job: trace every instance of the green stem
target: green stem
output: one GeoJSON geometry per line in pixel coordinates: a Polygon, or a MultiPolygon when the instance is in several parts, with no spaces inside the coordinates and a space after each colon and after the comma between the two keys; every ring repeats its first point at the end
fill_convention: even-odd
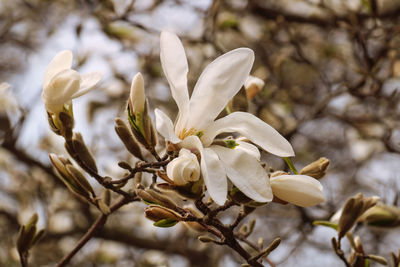
{"type": "Polygon", "coordinates": [[[298,172],[295,167],[293,163],[289,157],[284,157],[284,159],[286,163],[290,169],[294,174],[298,174],[298,172]]]}

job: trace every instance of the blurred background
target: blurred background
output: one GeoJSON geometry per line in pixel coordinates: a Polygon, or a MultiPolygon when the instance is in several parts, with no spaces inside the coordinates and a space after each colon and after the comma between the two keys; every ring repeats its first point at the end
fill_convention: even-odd
{"type": "MultiPolygon", "coordinates": [[[[189,60],[189,89],[193,87],[203,68],[216,57],[236,47],[249,47],[255,51],[256,58],[252,74],[266,81],[264,88],[250,101],[240,92],[232,102],[234,110],[248,110],[274,127],[290,141],[296,152],[294,163],[298,169],[323,156],[331,160],[330,170],[322,181],[327,200],[323,205],[305,209],[290,205],[268,204],[245,220],[257,219],[255,231],[250,239],[261,237],[268,243],[280,235],[283,243],[268,258],[278,266],[338,266],[342,264],[331,249],[330,240],[335,234],[334,230],[311,225],[314,220],[329,219],[343,204],[348,197],[360,192],[367,196],[378,195],[385,204],[399,206],[400,120],[399,89],[400,85],[400,0],[197,0],[153,0],[1,0],[0,5],[0,82],[10,83],[11,89],[0,90],[0,266],[20,266],[14,242],[19,228],[35,211],[40,215],[39,228],[45,228],[47,234],[32,251],[30,259],[32,266],[52,266],[68,252],[96,219],[98,212],[74,197],[57,178],[47,156],[50,152],[65,155],[63,139],[50,131],[43,105],[40,98],[43,75],[48,63],[60,50],[69,49],[74,52],[74,68],[80,72],[101,71],[104,77],[97,89],[74,101],[75,129],[82,133],[95,156],[101,173],[115,177],[125,174],[117,165],[118,160],[134,162],[114,132],[114,117],[123,117],[132,77],[139,71],[144,75],[146,90],[151,109],[159,107],[171,115],[177,112],[159,62],[159,33],[164,29],[176,32],[182,40],[189,60]]],[[[143,215],[144,203],[132,203],[111,216],[105,228],[74,257],[71,266],[240,266],[241,262],[234,252],[222,247],[200,243],[195,233],[180,225],[168,229],[155,228],[143,215]]],[[[358,226],[354,232],[362,238],[365,251],[388,257],[389,253],[400,248],[400,232],[396,228],[386,229],[358,226]]],[[[285,166],[282,159],[266,154],[262,156],[269,167],[282,170],[285,166]]],[[[223,220],[229,221],[229,212],[223,220]]]]}

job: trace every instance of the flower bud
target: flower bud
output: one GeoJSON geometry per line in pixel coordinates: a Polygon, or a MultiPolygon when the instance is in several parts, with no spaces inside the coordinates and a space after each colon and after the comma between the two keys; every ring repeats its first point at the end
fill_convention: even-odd
{"type": "Polygon", "coordinates": [[[321,158],[304,167],[300,172],[300,174],[307,175],[319,180],[320,179],[324,176],[327,169],[329,165],[330,161],[324,157],[321,158]]]}
{"type": "Polygon", "coordinates": [[[59,175],[59,177],[69,190],[83,200],[89,198],[89,192],[94,192],[90,185],[87,181],[85,177],[77,169],[73,167],[72,163],[68,160],[61,156],[58,156],[54,154],[49,154],[49,159],[50,157],[51,162],[56,169],[59,175]],[[74,173],[75,169],[77,171],[74,173]]]}
{"type": "Polygon", "coordinates": [[[86,164],[90,169],[96,172],[98,170],[96,165],[96,161],[95,161],[93,156],[86,145],[81,134],[77,131],[74,135],[72,140],[75,153],[79,155],[80,160],[86,164]]]}
{"type": "Polygon", "coordinates": [[[365,212],[372,207],[376,205],[380,198],[376,196],[365,198],[360,192],[358,194],[348,199],[345,204],[339,221],[338,231],[338,235],[339,239],[343,237],[353,226],[358,220],[361,215],[365,212]]]}
{"type": "Polygon", "coordinates": [[[323,188],[320,182],[313,178],[305,175],[279,175],[281,176],[272,177],[270,180],[272,191],[275,196],[284,201],[303,207],[308,207],[316,205],[326,200],[323,194],[323,188]]]}
{"type": "Polygon", "coordinates": [[[140,72],[134,76],[132,81],[130,93],[128,103],[128,117],[132,131],[135,136],[139,142],[143,144],[148,150],[153,151],[157,143],[157,134],[151,119],[148,113],[147,102],[144,91],[144,84],[143,77],[140,72]]]}
{"type": "Polygon", "coordinates": [[[35,212],[26,224],[21,226],[17,239],[17,249],[20,255],[27,253],[30,248],[37,243],[37,242],[43,235],[45,230],[41,230],[37,232],[37,228],[38,216],[35,212]]]}
{"type": "Polygon", "coordinates": [[[190,182],[194,182],[199,180],[200,176],[200,166],[197,158],[195,154],[191,153],[189,150],[182,148],[179,153],[179,157],[176,158],[170,162],[167,166],[167,174],[169,178],[173,180],[176,185],[181,186],[186,184],[190,182]]]}
{"type": "Polygon", "coordinates": [[[144,189],[146,190],[140,189],[136,189],[136,194],[144,201],[151,204],[156,204],[172,209],[176,209],[177,206],[173,200],[168,197],[161,194],[157,192],[153,189],[144,189]]]}
{"type": "Polygon", "coordinates": [[[141,73],[137,73],[134,77],[132,81],[130,94],[129,97],[129,104],[132,114],[134,115],[137,113],[143,113],[146,102],[146,99],[144,91],[144,84],[143,77],[141,73]]]}
{"type": "Polygon", "coordinates": [[[244,84],[244,85],[246,92],[247,99],[251,100],[252,99],[254,98],[256,94],[262,90],[265,84],[264,81],[257,77],[253,76],[250,75],[246,80],[244,84]]]}
{"type": "Polygon", "coordinates": [[[116,117],[115,122],[115,130],[128,151],[137,158],[143,160],[144,160],[138,141],[136,139],[131,133],[128,127],[122,119],[116,117]]]}
{"type": "Polygon", "coordinates": [[[153,205],[151,205],[145,209],[145,217],[155,222],[154,226],[165,227],[170,227],[174,225],[183,218],[180,215],[173,211],[164,207],[153,205]]]}
{"type": "Polygon", "coordinates": [[[371,226],[382,227],[395,227],[400,225],[400,209],[394,206],[391,206],[379,203],[373,207],[367,210],[364,214],[360,216],[359,221],[371,226]]]}

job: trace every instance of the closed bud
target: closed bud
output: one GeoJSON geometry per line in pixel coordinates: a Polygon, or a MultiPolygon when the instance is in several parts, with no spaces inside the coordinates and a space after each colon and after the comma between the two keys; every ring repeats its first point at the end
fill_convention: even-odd
{"type": "Polygon", "coordinates": [[[400,209],[394,206],[391,206],[379,203],[373,207],[367,210],[359,219],[359,221],[371,226],[382,227],[396,227],[400,225],[400,209]]]}
{"type": "Polygon", "coordinates": [[[136,193],[142,200],[151,204],[157,204],[175,210],[177,206],[176,205],[173,200],[159,193],[152,189],[136,189],[136,193]]]}
{"type": "Polygon", "coordinates": [[[37,227],[38,217],[37,213],[36,213],[31,216],[31,217],[27,223],[21,227],[17,238],[17,249],[20,254],[26,253],[38,240],[43,235],[43,231],[39,231],[39,233],[37,236],[37,227]]]}
{"type": "Polygon", "coordinates": [[[148,150],[153,151],[157,143],[157,134],[155,130],[154,126],[148,113],[147,100],[144,93],[144,85],[143,76],[139,73],[134,76],[132,81],[130,94],[128,102],[128,117],[132,131],[135,136],[139,142],[143,144],[148,150]]]}
{"type": "Polygon", "coordinates": [[[135,137],[132,134],[128,127],[122,119],[116,117],[115,122],[115,130],[121,140],[125,146],[128,151],[134,156],[139,159],[144,160],[139,144],[135,137]]]}
{"type": "Polygon", "coordinates": [[[88,191],[81,186],[76,180],[78,180],[67,170],[67,166],[72,166],[71,162],[68,161],[68,160],[61,156],[60,157],[54,154],[49,154],[49,157],[53,165],[56,169],[59,175],[60,176],[58,176],[71,192],[78,196],[79,198],[83,199],[87,199],[89,196],[88,191]]]}
{"type": "Polygon", "coordinates": [[[97,172],[97,168],[96,163],[93,156],[87,147],[85,143],[81,134],[79,133],[75,133],[72,141],[73,143],[73,147],[76,154],[78,154],[79,158],[88,166],[92,171],[97,172]]]}
{"type": "Polygon", "coordinates": [[[300,172],[300,174],[307,175],[312,177],[316,179],[321,179],[325,174],[330,162],[327,158],[322,157],[322,158],[319,159],[304,167],[300,172]]]}
{"type": "Polygon", "coordinates": [[[308,207],[316,205],[325,201],[325,198],[323,194],[323,188],[320,182],[313,178],[305,175],[281,175],[270,178],[270,182],[273,194],[281,200],[303,207],[308,207]]]}
{"type": "Polygon", "coordinates": [[[365,198],[360,192],[358,194],[348,199],[345,204],[339,220],[338,227],[338,235],[339,239],[343,237],[353,226],[358,220],[361,215],[365,212],[372,207],[376,205],[380,198],[376,196],[365,198]]]}
{"type": "Polygon", "coordinates": [[[74,180],[77,186],[78,185],[82,191],[90,192],[94,197],[95,194],[93,189],[90,184],[87,180],[86,178],[77,168],[70,164],[69,164],[65,166],[67,167],[66,168],[69,173],[74,180]]]}
{"type": "Polygon", "coordinates": [[[377,255],[370,254],[365,257],[376,262],[382,265],[388,265],[388,262],[384,257],[377,255]]]}
{"type": "Polygon", "coordinates": [[[144,82],[142,74],[139,71],[134,77],[131,84],[131,88],[129,98],[129,106],[132,113],[135,117],[135,114],[144,112],[144,108],[146,104],[146,100],[144,88],[144,82]]]}
{"type": "Polygon", "coordinates": [[[175,225],[176,223],[182,219],[182,217],[177,213],[167,208],[155,205],[151,205],[145,209],[145,214],[146,218],[147,218],[155,222],[157,222],[153,225],[160,227],[169,227],[175,225]]]}
{"type": "Polygon", "coordinates": [[[175,185],[182,186],[192,182],[198,181],[200,178],[200,166],[196,155],[190,152],[189,150],[182,148],[179,153],[179,156],[171,161],[167,166],[167,174],[169,178],[173,180],[175,185]]]}
{"type": "Polygon", "coordinates": [[[199,235],[198,240],[204,243],[206,243],[215,242],[216,240],[208,236],[200,236],[199,235]]]}
{"type": "Polygon", "coordinates": [[[97,202],[98,207],[103,214],[108,215],[111,213],[109,206],[101,199],[98,199],[97,202]]]}
{"type": "MultiPolygon", "coordinates": [[[[194,221],[183,222],[189,228],[198,232],[204,232],[208,231],[199,223],[194,221]]],[[[198,218],[202,218],[204,215],[196,208],[192,206],[186,205],[188,206],[184,206],[184,209],[188,210],[194,215],[198,218]]]]}
{"type": "Polygon", "coordinates": [[[244,87],[246,91],[246,95],[247,99],[251,100],[252,99],[262,90],[265,84],[264,81],[257,77],[253,76],[250,75],[246,80],[244,84],[244,87]]]}
{"type": "Polygon", "coordinates": [[[102,198],[104,202],[107,206],[110,206],[111,202],[111,191],[109,189],[105,189],[103,192],[103,198],[102,198]]]}

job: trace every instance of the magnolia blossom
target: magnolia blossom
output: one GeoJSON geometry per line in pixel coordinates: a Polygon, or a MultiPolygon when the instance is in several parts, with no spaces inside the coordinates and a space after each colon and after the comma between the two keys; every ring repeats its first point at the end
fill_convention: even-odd
{"type": "Polygon", "coordinates": [[[190,182],[194,182],[200,179],[200,168],[199,163],[195,154],[191,153],[189,150],[182,148],[179,152],[179,157],[175,158],[167,166],[167,173],[168,177],[172,179],[176,185],[184,185],[190,182]]]}
{"type": "Polygon", "coordinates": [[[213,144],[215,137],[221,133],[230,132],[237,132],[270,153],[283,157],[295,156],[290,143],[270,126],[258,118],[251,114],[243,112],[235,112],[215,121],[219,113],[224,109],[228,102],[240,89],[249,75],[254,59],[254,54],[252,50],[247,48],[239,48],[231,51],[219,57],[207,66],[199,78],[190,99],[187,84],[188,65],[183,45],[175,34],[163,31],[160,40],[161,52],[160,56],[162,67],[171,89],[172,96],[177,104],[179,111],[175,126],[169,117],[159,109],[155,110],[157,131],[169,141],[181,148],[197,151],[200,155],[200,164],[202,176],[211,198],[219,205],[223,205],[226,200],[228,187],[227,178],[240,190],[249,197],[259,202],[266,202],[271,201],[273,197],[266,171],[260,164],[255,152],[257,148],[247,143],[247,149],[241,149],[243,143],[231,148],[213,144]]]}
{"type": "Polygon", "coordinates": [[[65,50],[56,55],[49,64],[44,75],[42,97],[46,109],[49,113],[56,114],[60,112],[64,109],[64,105],[69,105],[73,99],[83,95],[90,91],[101,79],[101,73],[97,72],[93,72],[81,75],[76,71],[71,69],[73,56],[71,51],[65,50]]]}
{"type": "Polygon", "coordinates": [[[319,181],[309,176],[305,175],[281,175],[279,176],[273,177],[269,180],[271,185],[273,194],[280,199],[287,202],[303,207],[308,207],[316,205],[325,201],[325,198],[322,191],[323,187],[319,181]]]}

